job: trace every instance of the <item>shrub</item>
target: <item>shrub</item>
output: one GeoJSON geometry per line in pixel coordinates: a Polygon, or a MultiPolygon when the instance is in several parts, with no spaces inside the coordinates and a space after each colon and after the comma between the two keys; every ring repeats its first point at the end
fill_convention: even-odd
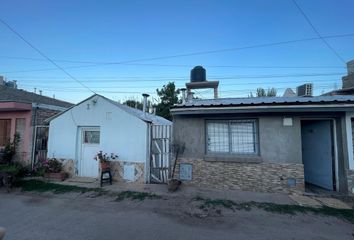
{"type": "Polygon", "coordinates": [[[62,171],[63,170],[63,166],[61,162],[55,158],[51,158],[53,159],[45,159],[40,161],[35,165],[34,169],[34,173],[37,175],[42,176],[46,173],[58,173],[62,171]]]}
{"type": "Polygon", "coordinates": [[[5,162],[6,163],[11,163],[12,160],[14,155],[16,154],[16,149],[20,140],[20,136],[17,132],[14,136],[13,141],[6,144],[3,153],[3,159],[5,162]]]}
{"type": "Polygon", "coordinates": [[[8,164],[4,164],[0,165],[0,172],[4,172],[16,177],[22,177],[30,173],[30,167],[25,167],[18,163],[10,163],[8,164]]]}

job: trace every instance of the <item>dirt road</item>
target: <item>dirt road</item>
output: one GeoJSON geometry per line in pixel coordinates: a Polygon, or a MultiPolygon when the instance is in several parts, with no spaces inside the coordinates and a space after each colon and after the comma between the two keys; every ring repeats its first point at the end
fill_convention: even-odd
{"type": "Polygon", "coordinates": [[[0,226],[7,228],[6,240],[23,240],[27,239],[46,240],[73,239],[77,240],[106,239],[184,239],[286,239],[354,239],[354,225],[337,218],[308,214],[291,215],[270,213],[255,208],[250,211],[240,210],[233,211],[226,209],[218,209],[212,212],[203,212],[196,204],[186,199],[162,199],[138,201],[126,200],[118,202],[107,196],[94,197],[89,195],[71,194],[54,195],[50,194],[18,193],[0,193],[0,226]]]}

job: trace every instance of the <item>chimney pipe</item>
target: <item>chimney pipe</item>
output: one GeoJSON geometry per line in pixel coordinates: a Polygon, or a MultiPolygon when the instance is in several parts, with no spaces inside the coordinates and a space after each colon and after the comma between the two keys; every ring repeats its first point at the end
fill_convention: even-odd
{"type": "Polygon", "coordinates": [[[42,95],[42,90],[39,90],[39,94],[42,95]]]}
{"type": "Polygon", "coordinates": [[[182,91],[182,104],[185,104],[186,100],[186,90],[188,89],[184,88],[179,89],[182,91]]]}
{"type": "Polygon", "coordinates": [[[147,99],[149,96],[150,95],[145,93],[143,94],[142,95],[144,99],[143,100],[143,109],[144,115],[146,113],[147,109],[147,99]]]}
{"type": "Polygon", "coordinates": [[[187,100],[190,101],[194,100],[193,99],[194,92],[189,91],[187,96],[187,100]]]}

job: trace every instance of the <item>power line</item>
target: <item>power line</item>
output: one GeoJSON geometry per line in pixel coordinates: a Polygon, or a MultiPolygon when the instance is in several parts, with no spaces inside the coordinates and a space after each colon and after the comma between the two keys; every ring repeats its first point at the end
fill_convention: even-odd
{"type": "MultiPolygon", "coordinates": [[[[255,69],[253,68],[266,69],[318,69],[324,68],[326,69],[331,68],[335,68],[342,69],[346,67],[341,66],[269,66],[253,65],[255,66],[249,65],[203,65],[204,67],[209,68],[250,68],[255,69]]],[[[176,67],[191,68],[195,66],[193,65],[175,64],[164,64],[142,63],[130,63],[132,64],[127,63],[122,65],[144,66],[170,67],[176,67]]],[[[67,60],[62,60],[54,59],[52,60],[56,62],[79,63],[85,63],[106,64],[111,64],[112,62],[87,61],[67,60]]],[[[40,61],[47,61],[41,58],[21,57],[9,56],[0,56],[0,58],[11,59],[21,60],[40,61]]]]}
{"type": "MultiPolygon", "coordinates": [[[[170,80],[180,81],[178,80],[185,81],[189,81],[189,77],[183,76],[143,76],[145,77],[139,76],[123,76],[119,77],[115,76],[107,76],[105,77],[81,77],[81,79],[87,79],[86,81],[82,80],[84,82],[91,82],[95,80],[99,80],[100,82],[111,81],[123,81],[121,82],[128,81],[128,82],[135,81],[166,81],[170,80]]],[[[346,72],[331,72],[329,73],[299,73],[281,74],[277,74],[249,75],[212,75],[207,78],[210,79],[229,79],[250,78],[256,78],[281,77],[314,76],[327,76],[342,75],[346,72]]],[[[36,79],[35,82],[39,79],[51,80],[62,79],[61,77],[53,76],[46,77],[28,76],[13,76],[10,78],[19,79],[26,79],[31,78],[36,79]]],[[[65,80],[58,81],[59,82],[70,82],[65,80]]]]}
{"type": "Polygon", "coordinates": [[[296,0],[292,0],[295,5],[300,12],[311,27],[316,34],[323,42],[337,57],[339,59],[345,64],[346,64],[346,62],[336,50],[331,46],[319,32],[313,24],[309,18],[297,2],[296,0]]]}
{"type": "Polygon", "coordinates": [[[0,17],[0,22],[12,32],[16,35],[39,54],[43,57],[48,61],[53,64],[57,68],[63,72],[70,78],[78,83],[90,91],[94,93],[96,93],[88,87],[77,79],[63,68],[56,63],[52,60],[45,54],[32,44],[28,41],[19,33],[6,22],[2,19],[0,17]]]}
{"type": "MultiPolygon", "coordinates": [[[[252,85],[269,85],[288,84],[290,83],[295,84],[314,83],[324,83],[328,82],[332,83],[336,82],[340,82],[340,80],[338,79],[329,79],[325,80],[314,80],[304,81],[306,80],[300,81],[296,80],[288,81],[284,81],[268,83],[262,82],[256,81],[258,82],[237,83],[221,83],[220,85],[223,87],[233,86],[252,85]]],[[[125,86],[127,85],[122,85],[118,86],[100,87],[97,88],[102,89],[106,89],[104,88],[112,89],[116,88],[125,89],[134,88],[132,89],[149,88],[159,88],[162,86],[160,85],[141,85],[135,86],[131,85],[125,86]]],[[[20,86],[29,87],[43,88],[47,88],[51,86],[47,85],[29,84],[20,84],[20,86]]],[[[77,89],[82,87],[65,87],[65,89],[77,89]]],[[[52,86],[54,90],[55,89],[62,89],[54,86],[52,86]]],[[[208,91],[210,90],[206,90],[202,91],[199,92],[203,93],[204,91],[208,91]]]]}
{"type": "MultiPolygon", "coordinates": [[[[234,92],[249,93],[250,91],[254,91],[257,89],[230,89],[228,90],[220,90],[219,93],[236,93],[234,92]]],[[[142,92],[138,91],[118,91],[110,90],[112,91],[104,90],[97,90],[97,92],[106,93],[112,93],[131,94],[139,94],[142,92]]],[[[62,89],[59,91],[63,92],[78,93],[82,93],[82,90],[68,89],[62,89]]],[[[327,84],[323,85],[319,85],[316,87],[328,89],[332,89],[334,87],[330,84],[327,84]]],[[[275,87],[276,90],[283,90],[287,89],[287,87],[275,87]]],[[[199,94],[204,94],[208,92],[204,91],[196,91],[198,95],[199,94]]],[[[156,92],[149,91],[146,93],[152,94],[156,94],[156,92]]],[[[50,89],[43,89],[41,90],[46,90],[50,91],[50,89]]],[[[58,89],[53,89],[56,90],[58,89]]]]}
{"type": "MultiPolygon", "coordinates": [[[[273,46],[284,45],[293,43],[310,41],[317,40],[323,38],[335,38],[350,37],[354,36],[354,33],[348,33],[350,34],[330,35],[318,37],[306,38],[291,40],[268,43],[258,44],[248,46],[222,49],[196,52],[183,54],[179,54],[166,56],[146,58],[144,58],[129,60],[116,62],[112,62],[98,63],[87,65],[66,67],[66,69],[87,68],[108,65],[123,65],[140,62],[176,58],[192,56],[212,54],[224,52],[227,52],[243,50],[257,48],[269,47],[273,46]]],[[[34,72],[45,71],[58,70],[51,68],[47,68],[45,69],[23,70],[21,71],[6,72],[4,73],[34,72]]]]}
{"type": "MultiPolygon", "coordinates": [[[[238,80],[249,79],[266,79],[283,78],[296,77],[300,78],[305,77],[315,77],[336,76],[340,76],[344,73],[302,73],[300,74],[279,74],[257,75],[245,75],[223,76],[214,76],[214,78],[212,79],[223,80],[222,85],[224,81],[238,80]]],[[[118,83],[151,82],[186,82],[187,78],[171,78],[167,77],[159,79],[152,79],[148,78],[144,79],[132,79],[128,80],[126,77],[121,79],[117,78],[114,79],[110,78],[96,78],[89,80],[82,80],[82,82],[89,83],[118,83]]],[[[55,80],[55,83],[67,83],[71,81],[64,80],[55,80]]],[[[40,81],[49,80],[53,80],[50,78],[46,78],[40,81]]],[[[34,80],[32,81],[38,82],[38,80],[34,80]]],[[[22,80],[27,82],[29,80],[22,80]]]]}

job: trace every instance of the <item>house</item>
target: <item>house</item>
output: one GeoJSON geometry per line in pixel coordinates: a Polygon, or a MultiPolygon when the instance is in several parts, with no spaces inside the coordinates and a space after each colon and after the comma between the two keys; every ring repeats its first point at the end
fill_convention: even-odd
{"type": "Polygon", "coordinates": [[[340,95],[354,95],[354,60],[350,60],[352,61],[347,62],[347,75],[342,77],[342,88],[337,90],[331,91],[327,93],[323,94],[323,95],[327,96],[340,95]]]}
{"type": "MultiPolygon", "coordinates": [[[[98,94],[96,94],[79,103],[71,108],[57,115],[49,120],[50,124],[48,146],[48,158],[55,158],[63,160],[65,167],[71,176],[90,177],[97,178],[99,173],[99,168],[98,163],[93,157],[100,151],[109,155],[118,155],[118,158],[111,161],[111,167],[114,180],[124,180],[143,183],[148,182],[154,177],[159,178],[160,176],[153,176],[152,171],[156,165],[151,163],[153,146],[159,145],[155,141],[159,135],[163,135],[168,138],[167,134],[171,128],[171,122],[161,117],[146,112],[146,104],[148,95],[144,95],[144,111],[139,110],[116,102],[98,94]],[[157,132],[154,130],[162,130],[157,132]]],[[[162,157],[162,158],[167,165],[169,159],[162,157]]]]}
{"type": "Polygon", "coordinates": [[[20,138],[19,144],[17,148],[17,152],[15,156],[15,160],[25,165],[30,165],[40,158],[46,156],[46,143],[48,131],[48,127],[44,121],[47,118],[65,110],[73,104],[70,103],[38,94],[22,90],[17,88],[16,82],[12,81],[5,81],[0,75],[0,155],[6,144],[13,139],[15,133],[18,133],[20,138]]]}
{"type": "Polygon", "coordinates": [[[175,175],[187,184],[224,189],[236,189],[275,192],[287,192],[295,190],[303,191],[306,183],[321,187],[328,190],[354,194],[354,159],[353,154],[354,96],[332,96],[300,97],[291,97],[233,98],[195,99],[189,98],[171,109],[173,120],[173,141],[185,150],[179,154],[175,175]]]}

